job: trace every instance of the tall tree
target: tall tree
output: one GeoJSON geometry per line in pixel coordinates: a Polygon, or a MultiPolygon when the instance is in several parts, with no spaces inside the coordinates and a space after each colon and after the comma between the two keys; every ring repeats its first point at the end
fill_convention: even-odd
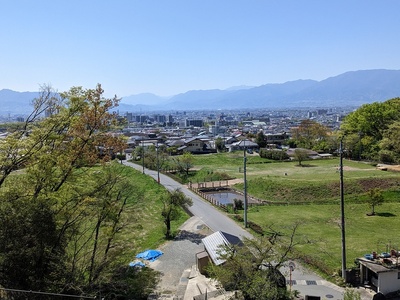
{"type": "Polygon", "coordinates": [[[218,152],[224,152],[225,150],[225,143],[223,138],[221,137],[217,137],[219,138],[215,139],[215,146],[218,152]]]}
{"type": "Polygon", "coordinates": [[[341,126],[341,131],[346,135],[346,145],[348,145],[350,152],[357,153],[362,149],[362,156],[369,159],[379,160],[379,155],[380,147],[379,143],[384,138],[384,133],[389,127],[393,123],[400,120],[400,98],[394,98],[381,103],[376,102],[369,104],[365,104],[347,116],[341,126]],[[347,143],[350,138],[358,143],[347,143]]]}
{"type": "Polygon", "coordinates": [[[110,109],[118,104],[118,98],[109,99],[103,98],[103,88],[99,85],[94,89],[73,88],[69,91],[58,95],[48,87],[34,103],[34,111],[25,124],[1,143],[0,160],[3,166],[0,172],[0,215],[5,217],[0,219],[0,279],[11,288],[51,291],[84,284],[83,278],[95,279],[104,263],[112,244],[112,240],[119,227],[118,216],[123,208],[126,197],[118,188],[115,181],[104,181],[102,188],[98,185],[94,191],[88,183],[93,175],[89,167],[102,162],[105,169],[109,166],[104,163],[110,160],[115,149],[119,149],[124,141],[107,133],[114,119],[110,109]],[[95,237],[103,225],[107,227],[106,243],[99,247],[95,239],[81,244],[74,242],[83,237],[95,237]],[[87,218],[94,213],[93,205],[97,202],[96,207],[103,208],[108,214],[100,214],[99,219],[103,222],[89,223],[87,218]],[[83,257],[91,257],[93,262],[88,277],[84,270],[77,271],[83,257]],[[103,255],[87,255],[88,247],[103,249],[103,255]],[[25,168],[24,172],[14,176],[8,176],[17,168],[25,168]],[[39,118],[46,112],[47,118],[39,118]],[[80,247],[70,250],[75,245],[80,247]],[[104,194],[98,194],[101,189],[104,194]]]}
{"type": "Polygon", "coordinates": [[[193,166],[193,154],[189,152],[184,152],[183,155],[180,156],[175,159],[178,169],[179,172],[184,173],[188,176],[189,175],[189,171],[193,166]]]}
{"type": "Polygon", "coordinates": [[[383,204],[384,200],[383,193],[382,195],[382,190],[378,188],[373,188],[366,192],[367,198],[367,202],[369,205],[371,209],[371,211],[370,215],[375,215],[375,207],[383,204]]]}
{"type": "Polygon", "coordinates": [[[308,157],[308,155],[307,150],[299,148],[296,148],[294,152],[294,158],[298,161],[298,165],[301,166],[303,161],[307,159],[308,157]]]}
{"type": "Polygon", "coordinates": [[[326,139],[330,130],[321,124],[313,120],[306,119],[301,121],[300,125],[296,128],[292,128],[292,134],[293,138],[296,142],[297,147],[301,147],[309,149],[314,149],[315,146],[322,141],[326,139]]]}
{"type": "Polygon", "coordinates": [[[162,198],[163,206],[162,214],[166,227],[166,231],[165,235],[167,239],[171,238],[171,221],[175,220],[179,217],[182,208],[192,205],[192,200],[184,195],[179,189],[177,189],[169,193],[162,198]]]}
{"type": "Polygon", "coordinates": [[[381,161],[388,163],[400,163],[400,121],[396,121],[388,126],[388,129],[383,132],[383,137],[379,144],[380,148],[379,156],[381,161]]]}
{"type": "Polygon", "coordinates": [[[57,111],[60,106],[62,101],[57,93],[53,89],[51,86],[44,85],[40,87],[39,97],[32,101],[33,109],[31,114],[26,118],[27,119],[10,133],[0,145],[0,188],[10,173],[28,164],[34,154],[40,151],[45,143],[47,138],[53,134],[54,128],[47,128],[47,130],[42,130],[40,135],[34,140],[27,137],[31,134],[40,118],[47,112],[53,113],[57,111]]]}
{"type": "Polygon", "coordinates": [[[261,129],[257,134],[255,140],[255,141],[258,145],[261,148],[265,148],[267,144],[266,141],[265,135],[263,131],[261,129]]]}

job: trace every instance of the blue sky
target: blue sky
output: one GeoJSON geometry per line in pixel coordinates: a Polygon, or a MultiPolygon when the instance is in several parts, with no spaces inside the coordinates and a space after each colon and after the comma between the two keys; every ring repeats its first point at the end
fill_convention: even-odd
{"type": "Polygon", "coordinates": [[[239,85],[257,86],[268,83],[279,83],[300,79],[322,80],[348,71],[371,69],[400,69],[400,0],[369,0],[215,0],[66,0],[0,0],[0,89],[6,88],[18,91],[37,91],[41,84],[50,84],[59,91],[64,91],[73,86],[92,88],[100,82],[108,95],[126,96],[146,92],[167,96],[198,89],[223,89],[239,85]]]}

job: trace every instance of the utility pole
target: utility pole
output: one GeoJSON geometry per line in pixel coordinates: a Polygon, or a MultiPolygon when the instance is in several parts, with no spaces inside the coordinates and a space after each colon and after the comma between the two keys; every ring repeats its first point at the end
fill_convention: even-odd
{"type": "Polygon", "coordinates": [[[340,184],[341,216],[341,228],[342,250],[342,277],[346,282],[346,255],[345,234],[345,222],[344,201],[344,192],[343,171],[343,137],[341,137],[340,144],[340,184]]]}
{"type": "Polygon", "coordinates": [[[144,140],[142,136],[142,173],[145,174],[145,171],[144,160],[145,162],[144,157],[145,153],[144,152],[144,140]]]}
{"type": "Polygon", "coordinates": [[[157,168],[157,181],[159,185],[160,183],[160,177],[159,162],[159,155],[158,151],[159,153],[158,139],[156,142],[156,152],[157,168]]]}
{"type": "Polygon", "coordinates": [[[244,227],[247,228],[247,187],[246,170],[246,163],[247,159],[246,154],[246,150],[245,141],[243,141],[244,143],[244,155],[243,159],[244,163],[243,169],[244,175],[244,227]]]}

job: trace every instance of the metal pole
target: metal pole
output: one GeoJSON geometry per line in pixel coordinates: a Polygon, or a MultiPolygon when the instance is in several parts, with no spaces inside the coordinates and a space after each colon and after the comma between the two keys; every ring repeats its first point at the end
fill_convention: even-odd
{"type": "Polygon", "coordinates": [[[158,154],[159,149],[158,144],[158,140],[156,143],[156,152],[157,168],[157,181],[159,185],[160,183],[160,177],[159,162],[159,152],[158,154]]]}
{"type": "Polygon", "coordinates": [[[247,187],[246,170],[246,163],[247,159],[246,155],[246,151],[245,140],[244,143],[244,159],[243,157],[244,163],[243,169],[244,171],[244,227],[247,228],[247,187]]]}
{"type": "Polygon", "coordinates": [[[142,138],[142,171],[143,175],[145,173],[144,158],[145,153],[144,152],[144,141],[142,138]]]}
{"type": "Polygon", "coordinates": [[[340,184],[341,214],[341,227],[342,249],[342,277],[346,282],[346,256],[345,235],[345,222],[344,201],[344,193],[343,172],[343,136],[340,141],[340,184]]]}

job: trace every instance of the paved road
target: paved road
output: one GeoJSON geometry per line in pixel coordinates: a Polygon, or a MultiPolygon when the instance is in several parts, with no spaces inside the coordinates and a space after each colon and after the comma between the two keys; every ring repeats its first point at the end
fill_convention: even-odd
{"type": "MultiPolygon", "coordinates": [[[[204,200],[185,186],[165,175],[160,173],[160,184],[161,184],[171,191],[179,188],[185,195],[193,200],[193,205],[188,210],[195,216],[199,217],[207,227],[208,227],[213,231],[222,231],[240,237],[252,238],[252,235],[241,227],[231,219],[204,200]]],[[[146,174],[152,177],[157,181],[158,177],[157,171],[145,169],[145,174],[146,174]]],[[[132,167],[142,172],[142,166],[132,163],[124,161],[124,164],[132,167]]]]}
{"type": "MultiPolygon", "coordinates": [[[[214,232],[219,230],[241,237],[253,238],[253,236],[224,214],[216,209],[210,204],[194,193],[185,186],[175,181],[169,177],[156,171],[145,169],[145,174],[153,177],[157,182],[160,177],[160,184],[164,185],[169,190],[174,190],[178,188],[187,196],[193,200],[193,204],[189,209],[191,213],[201,219],[204,224],[214,232]]],[[[295,271],[291,275],[293,284],[291,289],[299,291],[302,296],[308,295],[320,297],[322,299],[333,299],[342,300],[344,289],[324,280],[311,271],[296,263],[295,271]]],[[[363,300],[372,299],[373,294],[363,289],[359,289],[363,300]]],[[[132,167],[142,172],[143,170],[142,166],[130,162],[124,161],[125,165],[132,167]]],[[[289,268],[281,270],[287,279],[290,277],[289,268]]]]}

